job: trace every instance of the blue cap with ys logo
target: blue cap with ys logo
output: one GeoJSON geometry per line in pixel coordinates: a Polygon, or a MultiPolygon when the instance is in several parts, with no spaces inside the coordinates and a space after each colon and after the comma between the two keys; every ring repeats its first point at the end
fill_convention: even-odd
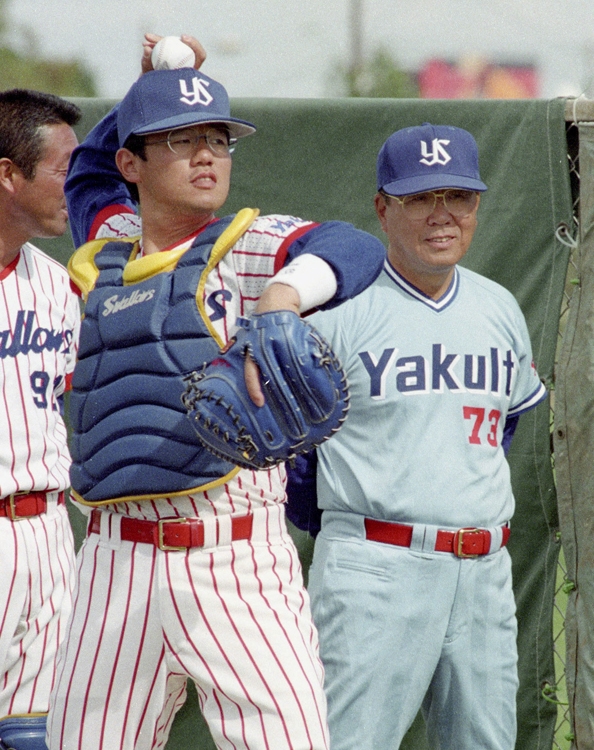
{"type": "Polygon", "coordinates": [[[456,188],[481,192],[487,190],[487,186],[480,179],[478,160],[478,148],[475,140],[469,132],[461,128],[424,123],[423,125],[405,128],[395,132],[386,140],[379,153],[377,164],[377,188],[388,194],[399,196],[446,188],[456,188]]]}
{"type": "Polygon", "coordinates": [[[204,123],[223,124],[227,127],[231,136],[237,138],[252,134],[257,129],[251,123],[231,117],[229,99],[226,89],[219,82],[192,68],[182,68],[174,70],[163,70],[151,71],[142,75],[132,86],[120,104],[117,117],[118,140],[121,147],[131,134],[142,135],[150,133],[161,132],[204,123]]]}

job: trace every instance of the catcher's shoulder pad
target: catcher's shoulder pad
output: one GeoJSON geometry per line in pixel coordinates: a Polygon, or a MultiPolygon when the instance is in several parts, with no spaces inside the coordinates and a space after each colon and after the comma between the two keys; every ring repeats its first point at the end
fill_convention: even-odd
{"type": "Polygon", "coordinates": [[[268,468],[310,451],[337,431],[346,418],[349,406],[349,394],[346,376],[341,364],[328,343],[314,327],[292,311],[275,311],[253,315],[251,319],[239,321],[240,328],[228,346],[201,372],[194,372],[186,379],[187,389],[182,399],[199,439],[211,452],[246,468],[268,468]],[[265,404],[258,408],[250,398],[245,384],[244,365],[247,354],[258,364],[265,404]]]}
{"type": "Polygon", "coordinates": [[[68,261],[67,268],[70,278],[76,285],[85,299],[94,288],[99,275],[99,270],[95,262],[95,257],[107,243],[118,241],[124,241],[134,245],[141,237],[132,237],[121,240],[114,238],[103,238],[90,241],[80,246],[73,254],[68,261]]]}

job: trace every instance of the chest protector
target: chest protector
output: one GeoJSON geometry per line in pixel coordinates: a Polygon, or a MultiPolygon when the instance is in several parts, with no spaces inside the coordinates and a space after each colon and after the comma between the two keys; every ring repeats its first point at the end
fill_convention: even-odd
{"type": "Polygon", "coordinates": [[[73,257],[69,269],[73,278],[88,295],[80,336],[79,357],[72,383],[70,406],[72,468],[71,479],[74,497],[89,505],[180,495],[208,489],[226,482],[239,470],[233,464],[218,458],[200,446],[180,398],[185,389],[183,376],[213,360],[221,345],[202,305],[203,288],[209,272],[251,224],[258,212],[246,208],[235,217],[227,217],[205,228],[187,251],[172,250],[129,261],[136,245],[129,241],[100,241],[83,246],[73,257]]]}

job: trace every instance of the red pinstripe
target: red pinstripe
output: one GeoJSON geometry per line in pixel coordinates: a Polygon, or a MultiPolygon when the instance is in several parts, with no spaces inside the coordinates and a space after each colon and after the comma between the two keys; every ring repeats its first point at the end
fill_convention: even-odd
{"type": "MultiPolygon", "coordinates": [[[[195,655],[199,660],[209,675],[215,690],[212,691],[212,696],[219,708],[223,730],[222,732],[227,740],[231,745],[235,746],[224,729],[225,717],[225,713],[221,704],[217,696],[217,692],[225,697],[228,702],[234,705],[237,710],[238,714],[242,715],[241,705],[225,693],[211,668],[208,663],[202,656],[197,648],[192,644],[195,649],[195,655]]],[[[165,634],[164,639],[168,649],[176,660],[188,675],[193,671],[184,662],[180,656],[175,650],[175,648],[165,634]]],[[[245,732],[244,722],[242,720],[242,737],[245,747],[248,747],[245,732]]]]}
{"type": "MultiPolygon", "coordinates": [[[[9,592],[6,599],[7,605],[13,598],[14,587],[17,574],[18,564],[19,547],[17,543],[16,534],[16,530],[14,526],[8,528],[10,528],[12,532],[14,549],[14,563],[12,569],[13,573],[9,587],[9,592]]],[[[6,624],[8,616],[8,605],[4,611],[2,617],[2,621],[0,624],[0,633],[6,632],[6,624]]]]}
{"type": "MultiPolygon", "coordinates": [[[[84,633],[89,618],[91,605],[91,600],[89,597],[88,601],[86,614],[83,627],[81,631],[79,641],[76,649],[74,661],[74,668],[76,668],[82,649],[84,633]]],[[[69,706],[72,683],[67,685],[66,698],[64,705],[64,712],[68,711],[69,706]]],[[[60,748],[64,747],[64,735],[65,721],[61,727],[60,748]]],[[[93,574],[90,583],[92,592],[96,569],[96,552],[95,555],[95,564],[93,574]]],[[[75,602],[75,610],[77,608],[79,596],[75,602]]],[[[73,623],[71,621],[69,632],[71,632],[73,623]]],[[[67,641],[70,642],[69,636],[67,636],[67,641]]]]}
{"type": "MultiPolygon", "coordinates": [[[[235,554],[232,552],[231,570],[235,581],[238,597],[245,605],[250,614],[252,620],[269,650],[272,657],[279,667],[281,672],[288,683],[294,695],[295,695],[293,688],[287,677],[287,675],[279,660],[266,635],[254,614],[253,609],[245,598],[241,595],[241,585],[235,569],[235,554]]],[[[287,741],[290,745],[290,737],[286,725],[286,719],[281,707],[277,701],[272,687],[257,667],[257,671],[267,688],[279,715],[280,716],[287,741]]],[[[255,565],[256,578],[260,592],[262,588],[262,582],[258,575],[257,569],[257,565],[255,565]]],[[[250,654],[250,658],[256,666],[256,659],[250,654]]],[[[247,645],[244,640],[240,638],[247,651],[247,645]]],[[[237,631],[237,626],[233,622],[233,628],[237,631]]],[[[224,605],[225,609],[229,617],[228,608],[224,605]]],[[[252,560],[253,558],[253,546],[252,548],[252,560]]]]}
{"type": "Polygon", "coordinates": [[[153,746],[157,750],[163,747],[167,741],[170,726],[176,713],[185,701],[187,691],[184,683],[176,693],[171,693],[166,708],[167,710],[163,713],[161,722],[156,725],[155,730],[153,746]]]}
{"type": "MultiPolygon", "coordinates": [[[[205,611],[200,602],[200,598],[195,586],[191,586],[195,605],[210,635],[237,681],[241,687],[246,699],[256,710],[261,717],[262,715],[261,708],[250,699],[247,689],[240,679],[236,670],[216,634],[216,629],[210,623],[205,611]]],[[[213,683],[221,694],[226,696],[227,700],[236,706],[240,715],[242,714],[241,706],[225,693],[211,668],[201,655],[196,644],[192,640],[175,597],[175,589],[172,585],[170,589],[172,602],[179,620],[179,624],[188,639],[189,644],[211,677],[213,683]]],[[[188,556],[186,556],[186,571],[189,584],[194,583],[188,565],[188,556]]],[[[174,583],[169,568],[169,559],[166,563],[169,583],[174,583]]],[[[211,556],[210,567],[210,573],[212,578],[213,559],[211,556]]]]}
{"type": "MultiPolygon", "coordinates": [[[[149,711],[151,707],[151,701],[156,689],[157,684],[160,674],[160,667],[165,659],[165,650],[162,648],[159,661],[154,671],[150,684],[150,688],[147,692],[146,699],[143,710],[139,719],[135,739],[137,743],[139,739],[146,721],[150,721],[149,711]]],[[[155,726],[154,737],[156,738],[157,734],[157,730],[155,726]]]]}
{"type": "MultiPolygon", "coordinates": [[[[219,598],[220,603],[229,623],[230,623],[233,630],[261,681],[265,687],[280,716],[283,717],[278,703],[271,688],[259,667],[257,660],[252,653],[231,616],[225,599],[221,596],[216,578],[211,564],[210,570],[213,589],[219,598]]],[[[239,588],[236,572],[234,566],[234,562],[235,556],[232,549],[230,570],[238,590],[239,588]]],[[[258,712],[261,719],[261,724],[262,734],[266,747],[269,748],[269,744],[264,727],[262,712],[258,706],[258,712]]],[[[235,675],[242,687],[246,695],[249,695],[248,688],[235,670],[235,675]]],[[[288,742],[289,738],[285,728],[285,734],[288,742]]],[[[250,700],[254,706],[253,699],[250,700]]],[[[286,723],[282,720],[283,725],[286,723]]],[[[253,620],[253,615],[250,611],[253,620]]]]}
{"type": "Polygon", "coordinates": [[[0,660],[3,666],[0,696],[0,716],[47,711],[49,695],[54,679],[54,658],[61,636],[61,626],[70,609],[70,581],[63,578],[61,568],[73,562],[73,548],[64,547],[64,532],[70,530],[65,508],[52,509],[48,514],[16,523],[1,518],[0,529],[3,550],[8,550],[12,563],[2,559],[2,569],[11,573],[6,586],[0,584],[0,594],[4,603],[0,633],[3,645],[0,660]],[[23,630],[23,623],[27,623],[27,628],[23,630]]]}
{"type": "MultiPolygon", "coordinates": [[[[217,694],[213,692],[213,699],[216,703],[219,709],[219,713],[221,718],[221,722],[222,732],[226,738],[230,745],[232,745],[233,750],[237,750],[237,745],[229,738],[228,734],[225,730],[225,713],[223,707],[217,694]]],[[[244,732],[243,736],[244,746],[247,742],[244,732]]],[[[204,711],[204,705],[201,704],[201,710],[204,711]]]]}
{"type": "MultiPolygon", "coordinates": [[[[22,411],[22,417],[25,423],[25,432],[27,436],[31,434],[28,416],[26,410],[23,387],[23,375],[21,366],[18,357],[14,359],[18,375],[18,384],[20,395],[22,411]]],[[[28,449],[27,471],[30,477],[32,486],[34,482],[34,478],[29,469],[29,464],[32,456],[30,443],[27,443],[28,449]]],[[[23,310],[23,304],[21,296],[21,287],[18,281],[17,276],[17,295],[19,303],[19,307],[23,310]]],[[[24,264],[26,268],[28,276],[28,281],[30,281],[30,274],[27,262],[23,253],[22,255],[24,264]]],[[[48,472],[43,456],[40,456],[44,467],[44,475],[48,472]]],[[[35,293],[33,290],[33,298],[36,299],[35,293]]]]}
{"type": "MultiPolygon", "coordinates": [[[[45,559],[50,559],[51,557],[47,527],[43,524],[42,531],[42,535],[44,539],[46,552],[45,559]]],[[[43,648],[41,659],[42,664],[45,660],[45,656],[48,646],[49,632],[46,627],[44,631],[43,648]]],[[[39,675],[37,675],[34,680],[32,691],[31,700],[29,707],[29,712],[33,712],[33,708],[35,699],[35,695],[38,683],[39,675]]],[[[50,566],[48,571],[52,590],[55,590],[55,580],[53,568],[50,566]]],[[[37,553],[39,569],[42,570],[42,565],[41,544],[37,548],[37,553]]],[[[56,613],[53,601],[50,599],[50,608],[53,617],[56,613]]],[[[40,587],[39,596],[41,602],[43,599],[43,592],[41,579],[39,583],[40,587]]],[[[37,624],[37,630],[39,634],[39,624],[37,624]]]]}
{"type": "MultiPolygon", "coordinates": [[[[115,669],[111,676],[106,695],[106,699],[103,718],[100,735],[101,739],[101,745],[103,745],[103,740],[105,736],[106,720],[113,688],[115,675],[115,669]]],[[[128,594],[126,600],[123,621],[124,623],[128,622],[128,616],[132,600],[132,582],[134,578],[134,556],[131,557],[131,566],[129,576],[128,594]]],[[[119,657],[121,653],[125,628],[124,627],[120,632],[114,665],[118,665],[119,657]]],[[[96,652],[98,653],[100,649],[100,641],[96,652]]],[[[119,746],[122,747],[123,735],[119,746]]],[[[105,609],[109,609],[109,601],[105,609]]],[[[131,685],[135,684],[131,680],[131,685]]]]}
{"type": "MultiPolygon", "coordinates": [[[[88,704],[95,671],[97,667],[98,658],[105,632],[107,616],[105,616],[101,624],[99,631],[99,636],[97,640],[96,651],[92,661],[92,665],[89,676],[88,686],[83,700],[82,719],[84,725],[85,715],[88,709],[88,704]]],[[[107,588],[107,599],[105,607],[105,611],[106,615],[109,611],[112,593],[112,587],[114,575],[114,555],[112,552],[111,556],[110,575],[109,584],[107,588]]],[[[83,750],[82,739],[82,734],[79,746],[80,750],[83,750]]]]}
{"type": "MultiPolygon", "coordinates": [[[[65,590],[73,588],[73,569],[70,565],[66,566],[66,562],[74,550],[70,548],[73,540],[70,540],[68,544],[63,534],[60,533],[57,559],[61,575],[61,582],[65,590]]],[[[57,642],[61,644],[63,640],[65,627],[60,623],[58,627],[58,635],[57,642]]],[[[51,690],[54,689],[56,681],[56,673],[54,672],[51,685],[51,690]]]]}
{"type": "MultiPolygon", "coordinates": [[[[307,675],[306,671],[298,656],[296,648],[292,640],[288,635],[286,629],[282,626],[278,610],[271,605],[270,600],[265,593],[272,587],[263,585],[262,581],[258,578],[260,585],[260,595],[267,605],[285,636],[287,645],[289,649],[294,655],[305,682],[309,684],[312,698],[315,704],[315,691],[313,686],[307,675]]],[[[289,601],[286,593],[283,588],[282,580],[277,571],[277,565],[278,561],[272,546],[269,553],[273,559],[272,571],[276,578],[278,583],[278,592],[286,602],[287,611],[290,611],[289,601]]],[[[308,728],[307,718],[296,693],[295,699],[299,706],[300,710],[307,733],[311,742],[311,737],[308,728]]],[[[258,562],[254,547],[252,545],[252,557],[255,570],[258,570],[258,562]]],[[[305,640],[302,635],[301,630],[298,626],[298,620],[295,615],[294,619],[303,644],[306,644],[305,640]]],[[[318,710],[319,727],[323,730],[324,722],[318,710]]],[[[303,608],[304,602],[301,590],[301,604],[300,613],[303,613],[303,608]]],[[[312,654],[306,649],[310,658],[310,662],[313,666],[312,654]]],[[[289,556],[292,568],[292,558],[289,556]]]]}
{"type": "MultiPolygon", "coordinates": [[[[260,595],[265,602],[285,635],[287,645],[294,655],[303,677],[310,687],[311,695],[315,702],[315,691],[304,667],[300,661],[295,646],[280,621],[279,613],[271,604],[269,598],[265,595],[269,587],[263,585],[260,580],[260,595]]],[[[286,602],[287,606],[287,610],[290,610],[288,599],[286,594],[283,590],[282,581],[276,569],[277,565],[277,559],[271,547],[270,553],[274,560],[272,570],[278,582],[278,592],[286,602]]],[[[307,718],[296,693],[295,698],[300,710],[304,725],[311,743],[311,737],[308,727],[307,718]]],[[[254,548],[252,546],[252,556],[255,570],[257,570],[258,564],[256,557],[254,548]]],[[[324,721],[318,709],[317,713],[320,727],[323,731],[324,721]]],[[[305,645],[305,639],[301,636],[303,645],[305,645]]],[[[302,612],[303,608],[303,596],[302,598],[302,606],[300,611],[302,612]]],[[[294,622],[298,625],[297,616],[294,622]]],[[[301,634],[301,629],[297,628],[300,633],[301,634]]]]}
{"type": "MultiPolygon", "coordinates": [[[[147,607],[143,621],[138,651],[132,676],[130,683],[132,688],[134,687],[140,674],[140,656],[143,650],[147,632],[147,622],[149,615],[149,607],[147,607]]],[[[123,743],[133,696],[133,688],[129,693],[127,704],[126,717],[122,730],[121,741],[120,747],[123,749],[123,743]]],[[[149,590],[152,590],[154,578],[156,573],[156,551],[153,551],[149,590]]],[[[157,670],[153,679],[153,685],[156,678],[157,670]]],[[[143,722],[139,722],[139,732],[143,722]]],[[[148,700],[146,705],[148,706],[148,700]]]]}

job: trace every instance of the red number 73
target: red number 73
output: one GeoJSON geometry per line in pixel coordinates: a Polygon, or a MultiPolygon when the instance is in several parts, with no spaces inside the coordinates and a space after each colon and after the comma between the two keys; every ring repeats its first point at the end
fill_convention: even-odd
{"type": "MultiPolygon", "coordinates": [[[[481,445],[481,429],[485,419],[485,409],[478,407],[463,406],[463,414],[465,420],[473,420],[471,433],[468,439],[470,444],[481,445]]],[[[488,414],[488,420],[486,440],[492,447],[498,447],[497,431],[501,414],[500,410],[492,409],[488,414]]]]}

